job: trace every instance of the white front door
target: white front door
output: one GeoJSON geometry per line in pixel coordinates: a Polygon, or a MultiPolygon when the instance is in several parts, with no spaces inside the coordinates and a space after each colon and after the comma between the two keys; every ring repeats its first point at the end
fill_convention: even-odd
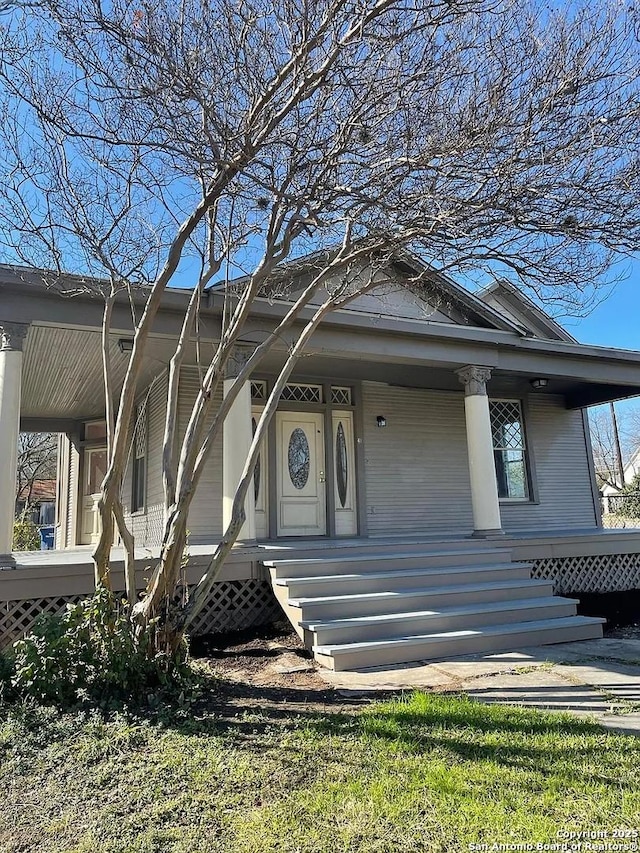
{"type": "Polygon", "coordinates": [[[82,511],[81,544],[97,544],[100,532],[98,505],[102,482],[105,476],[107,467],[107,453],[106,448],[93,448],[84,450],[84,468],[82,502],[82,511]]]}
{"type": "Polygon", "coordinates": [[[324,417],[323,413],[278,412],[276,416],[277,456],[277,487],[278,505],[277,536],[301,536],[324,535],[326,531],[326,494],[324,452],[324,417]]]}

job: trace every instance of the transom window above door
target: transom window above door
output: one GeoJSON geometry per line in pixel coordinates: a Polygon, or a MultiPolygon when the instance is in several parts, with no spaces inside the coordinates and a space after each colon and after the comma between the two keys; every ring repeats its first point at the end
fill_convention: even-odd
{"type": "Polygon", "coordinates": [[[288,383],[284,388],[281,397],[282,401],[296,402],[319,403],[323,403],[323,390],[322,385],[297,383],[288,383]]]}

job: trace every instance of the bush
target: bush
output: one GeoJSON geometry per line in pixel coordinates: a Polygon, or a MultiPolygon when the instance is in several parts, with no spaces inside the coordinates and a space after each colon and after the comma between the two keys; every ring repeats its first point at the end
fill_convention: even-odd
{"type": "Polygon", "coordinates": [[[640,518],[640,473],[635,475],[630,484],[625,487],[620,493],[625,497],[620,500],[620,505],[616,510],[616,514],[628,518],[640,518]]]}
{"type": "Polygon", "coordinates": [[[7,652],[0,652],[0,701],[9,698],[12,693],[12,680],[15,673],[14,663],[12,658],[7,652]]]}
{"type": "Polygon", "coordinates": [[[40,550],[41,542],[38,526],[24,512],[20,517],[15,520],[13,530],[13,551],[31,551],[40,550]]]}
{"type": "Polygon", "coordinates": [[[195,679],[187,662],[186,645],[173,657],[152,651],[151,630],[136,635],[127,602],[116,603],[108,590],[101,586],[93,596],[75,605],[69,605],[62,615],[43,614],[35,621],[29,634],[13,644],[14,670],[11,684],[20,697],[33,699],[42,703],[52,703],[62,708],[97,705],[105,709],[129,705],[158,707],[162,702],[187,703],[195,685],[195,679]]]}

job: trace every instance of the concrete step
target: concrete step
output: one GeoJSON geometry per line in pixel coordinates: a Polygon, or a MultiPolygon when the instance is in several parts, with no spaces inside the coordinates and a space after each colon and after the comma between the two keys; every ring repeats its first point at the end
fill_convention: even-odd
{"type": "Polygon", "coordinates": [[[369,592],[340,595],[289,599],[289,606],[298,610],[298,619],[324,621],[333,619],[386,614],[454,606],[463,606],[476,603],[508,601],[526,598],[547,597],[553,595],[553,582],[546,580],[517,579],[504,581],[493,581],[482,583],[458,584],[448,586],[398,590],[389,592],[369,592]]]}
{"type": "Polygon", "coordinates": [[[276,578],[309,577],[339,574],[346,571],[350,573],[379,572],[388,564],[403,569],[474,565],[508,562],[510,553],[509,549],[485,548],[476,550],[455,548],[457,549],[422,549],[400,552],[392,549],[371,553],[353,553],[345,555],[316,556],[291,559],[263,559],[263,565],[272,570],[272,576],[276,578]]]}
{"type": "Polygon", "coordinates": [[[484,626],[480,628],[400,637],[400,638],[355,643],[318,645],[313,647],[314,656],[318,662],[330,669],[339,671],[360,669],[414,661],[490,652],[524,647],[577,641],[602,637],[602,625],[606,620],[593,617],[571,616],[569,617],[484,626]]]}
{"type": "Polygon", "coordinates": [[[302,622],[300,626],[314,635],[313,645],[318,646],[364,642],[405,637],[409,635],[457,631],[462,629],[522,622],[532,622],[576,615],[578,600],[551,596],[516,601],[496,602],[413,612],[401,612],[356,618],[334,620],[323,622],[314,621],[302,622]]]}
{"type": "Polygon", "coordinates": [[[529,563],[513,563],[452,566],[431,568],[389,569],[385,571],[285,578],[272,578],[273,586],[281,586],[286,588],[289,599],[331,595],[343,595],[351,593],[376,592],[388,592],[396,590],[449,586],[453,584],[467,584],[496,581],[521,580],[528,579],[530,574],[529,563]]]}

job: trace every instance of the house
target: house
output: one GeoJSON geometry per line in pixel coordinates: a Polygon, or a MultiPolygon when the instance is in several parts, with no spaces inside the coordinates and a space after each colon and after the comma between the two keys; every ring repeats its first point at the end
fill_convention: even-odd
{"type": "MultiPolygon", "coordinates": [[[[603,531],[585,410],[588,406],[640,394],[640,353],[579,344],[540,309],[503,281],[475,295],[435,272],[427,295],[406,289],[414,261],[402,257],[389,265],[384,284],[326,319],[284,391],[260,458],[241,542],[234,548],[198,629],[241,627],[274,614],[274,596],[323,664],[342,668],[601,635],[601,621],[575,616],[575,602],[551,593],[637,588],[640,584],[640,531],[603,531]]],[[[96,502],[106,462],[100,343],[103,304],[70,276],[62,282],[73,298],[44,286],[37,271],[0,268],[0,323],[4,333],[0,364],[0,487],[9,490],[15,470],[11,452],[19,429],[60,432],[56,550],[42,555],[10,555],[10,519],[5,508],[0,509],[0,565],[0,601],[20,617],[0,619],[0,638],[24,628],[40,608],[52,609],[92,589],[91,547],[97,536],[96,502]]],[[[147,346],[123,499],[139,550],[140,580],[158,552],[162,523],[161,446],[166,405],[167,367],[189,294],[177,289],[167,292],[147,346]]],[[[236,400],[212,454],[189,515],[189,560],[186,584],[195,582],[224,524],[255,421],[286,352],[285,344],[271,355],[236,400]]],[[[117,385],[126,370],[132,331],[130,305],[123,300],[114,307],[110,349],[117,385]]],[[[243,340],[260,340],[288,308],[287,300],[274,297],[257,301],[243,340]]],[[[194,345],[179,380],[179,427],[183,431],[199,385],[194,345]]],[[[200,346],[205,349],[218,335],[224,299],[214,286],[203,301],[200,346]]],[[[121,558],[114,554],[116,585],[121,558]]]]}
{"type": "Polygon", "coordinates": [[[47,526],[55,524],[55,512],[57,483],[55,479],[36,479],[24,485],[17,495],[15,510],[16,517],[28,509],[29,516],[33,523],[39,526],[47,526]]]}

